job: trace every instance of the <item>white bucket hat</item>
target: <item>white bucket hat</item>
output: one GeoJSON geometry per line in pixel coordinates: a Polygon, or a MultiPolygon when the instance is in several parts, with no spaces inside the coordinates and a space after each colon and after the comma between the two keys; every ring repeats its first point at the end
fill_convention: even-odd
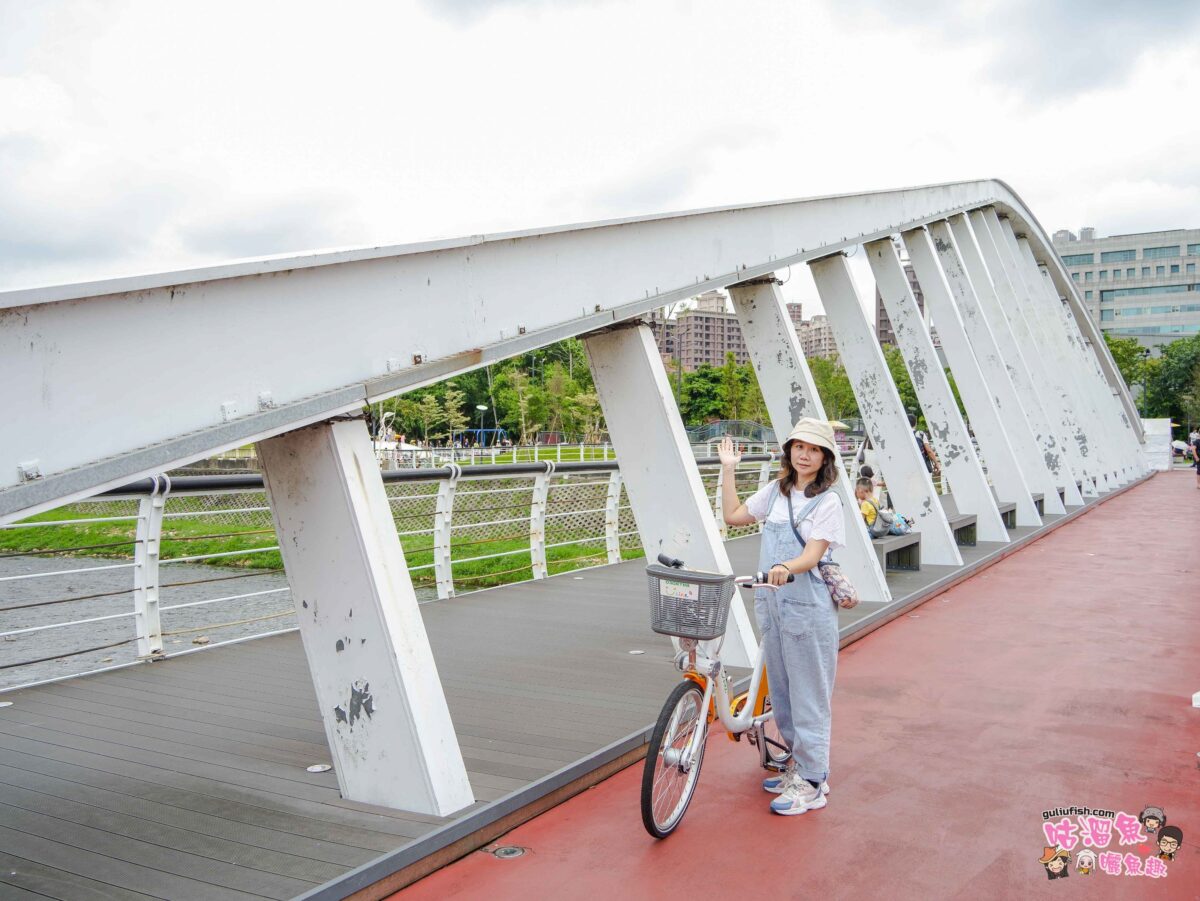
{"type": "Polygon", "coordinates": [[[802,440],[810,444],[827,449],[836,454],[837,450],[834,440],[834,432],[829,422],[810,418],[803,418],[796,423],[793,429],[782,445],[785,450],[790,442],[797,440],[802,440]]]}

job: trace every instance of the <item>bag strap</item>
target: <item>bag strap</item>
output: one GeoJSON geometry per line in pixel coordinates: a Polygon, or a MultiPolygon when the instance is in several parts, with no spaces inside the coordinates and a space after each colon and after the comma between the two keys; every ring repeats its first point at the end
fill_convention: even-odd
{"type": "MultiPolygon", "coordinates": [[[[806,547],[806,543],[802,537],[796,523],[797,521],[794,515],[791,494],[789,493],[785,496],[787,500],[789,516],[789,524],[794,534],[803,549],[806,547]]],[[[799,519],[800,523],[816,505],[823,499],[824,495],[822,494],[814,498],[802,509],[799,519]]],[[[830,562],[823,558],[821,562],[830,562]]],[[[827,552],[827,556],[831,556],[831,552],[827,552]]]]}

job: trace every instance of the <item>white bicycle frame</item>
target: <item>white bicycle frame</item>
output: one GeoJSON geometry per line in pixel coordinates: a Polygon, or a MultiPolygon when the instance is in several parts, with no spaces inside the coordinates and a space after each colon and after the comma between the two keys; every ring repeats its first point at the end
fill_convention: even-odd
{"type": "MultiPolygon", "coordinates": [[[[711,657],[699,652],[699,642],[688,647],[683,643],[695,640],[680,639],[687,656],[687,668],[680,667],[686,672],[691,670],[705,677],[706,682],[701,709],[701,715],[704,721],[703,728],[697,728],[677,764],[684,773],[689,769],[708,731],[707,712],[715,694],[715,705],[717,714],[723,726],[732,734],[740,734],[773,719],[772,711],[755,716],[753,710],[765,670],[761,641],[756,654],[750,684],[747,691],[747,701],[740,713],[734,716],[731,711],[723,664],[720,659],[721,642],[716,643],[711,657]]],[[[742,582],[738,580],[738,588],[777,587],[759,582],[742,582]]]]}

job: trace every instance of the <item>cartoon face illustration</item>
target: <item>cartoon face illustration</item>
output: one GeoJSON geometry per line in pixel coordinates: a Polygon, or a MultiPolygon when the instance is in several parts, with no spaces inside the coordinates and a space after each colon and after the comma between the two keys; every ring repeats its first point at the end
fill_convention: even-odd
{"type": "Polygon", "coordinates": [[[1148,806],[1139,814],[1138,819],[1147,833],[1152,834],[1166,824],[1166,815],[1161,807],[1148,806]]]}
{"type": "Polygon", "coordinates": [[[1086,849],[1079,852],[1076,857],[1076,869],[1079,874],[1084,875],[1090,875],[1096,866],[1096,855],[1094,851],[1086,849]]]}
{"type": "Polygon", "coordinates": [[[1162,860],[1174,860],[1175,855],[1182,843],[1182,830],[1176,826],[1164,826],[1161,830],[1158,840],[1159,853],[1158,857],[1162,860]]]}
{"type": "Polygon", "coordinates": [[[1053,847],[1044,847],[1044,852],[1039,861],[1046,869],[1048,879],[1068,878],[1069,872],[1070,852],[1055,846],[1053,847]]]}

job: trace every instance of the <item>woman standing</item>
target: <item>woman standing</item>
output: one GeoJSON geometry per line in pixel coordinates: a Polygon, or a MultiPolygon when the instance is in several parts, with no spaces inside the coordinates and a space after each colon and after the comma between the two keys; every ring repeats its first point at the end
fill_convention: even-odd
{"type": "Polygon", "coordinates": [[[791,750],[791,759],[783,774],[764,780],[763,789],[781,796],[771,802],[771,811],[783,815],[800,814],[826,806],[831,720],[831,700],[838,648],[838,612],[817,568],[818,562],[845,543],[845,523],[841,500],[831,489],[838,477],[833,431],[828,422],[807,418],[800,420],[784,443],[779,476],[740,505],[733,472],[741,458],[729,437],[723,440],[718,452],[724,469],[722,505],[729,526],[763,522],[759,565],[773,587],[756,591],[755,611],[763,643],[772,709],[778,730],[791,750]],[[797,576],[793,583],[786,582],[789,574],[797,576]]]}

